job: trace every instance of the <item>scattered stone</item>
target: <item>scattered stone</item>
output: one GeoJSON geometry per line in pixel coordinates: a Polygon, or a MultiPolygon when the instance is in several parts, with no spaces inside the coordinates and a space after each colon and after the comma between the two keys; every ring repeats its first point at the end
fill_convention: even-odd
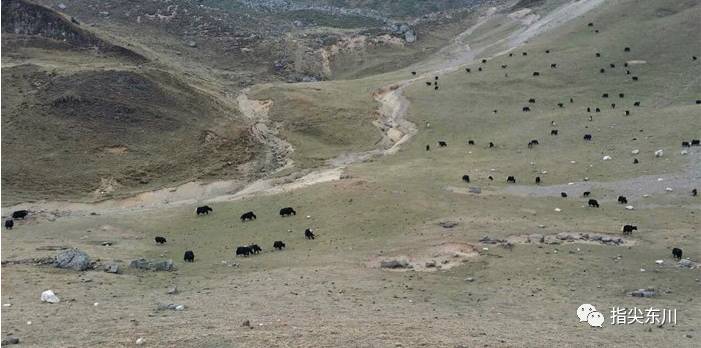
{"type": "Polygon", "coordinates": [[[688,151],[686,150],[681,150],[680,154],[683,155],[687,155],[688,153],[688,151]]]}
{"type": "Polygon", "coordinates": [[[105,265],[104,270],[105,272],[110,273],[117,274],[121,273],[121,270],[118,264],[113,262],[105,265]]]}
{"type": "Polygon", "coordinates": [[[431,268],[436,267],[436,263],[433,259],[432,261],[429,261],[425,263],[425,267],[427,268],[431,268]]]}
{"type": "Polygon", "coordinates": [[[635,149],[630,152],[633,154],[639,154],[640,150],[639,149],[635,149]]]}
{"type": "Polygon", "coordinates": [[[172,295],[177,294],[179,292],[177,288],[177,286],[174,286],[172,287],[167,290],[167,294],[172,295]]]}
{"type": "Polygon", "coordinates": [[[381,268],[388,268],[392,269],[403,268],[408,268],[410,267],[409,263],[405,260],[385,260],[380,262],[382,263],[380,264],[381,268]]]}
{"type": "Polygon", "coordinates": [[[19,344],[20,342],[19,338],[12,336],[7,336],[2,340],[1,345],[3,346],[15,344],[19,344]]]}
{"type": "Polygon", "coordinates": [[[664,262],[664,260],[658,259],[660,260],[656,260],[655,263],[659,265],[663,264],[664,262]]]}
{"type": "Polygon", "coordinates": [[[471,193],[480,194],[481,192],[481,188],[479,187],[469,187],[468,191],[471,193]]]}
{"type": "Polygon", "coordinates": [[[628,205],[624,208],[627,210],[634,210],[634,207],[632,205],[628,205]]]}
{"type": "Polygon", "coordinates": [[[670,192],[674,191],[673,190],[671,187],[667,187],[666,186],[665,191],[670,192]]]}
{"type": "Polygon", "coordinates": [[[58,6],[59,9],[63,10],[67,8],[67,6],[65,4],[61,3],[59,3],[58,6]]]}
{"type": "Polygon", "coordinates": [[[42,293],[40,298],[42,302],[52,303],[56,303],[60,302],[60,300],[55,294],[52,290],[47,290],[43,292],[42,293]]]}
{"type": "Polygon", "coordinates": [[[559,208],[555,208],[554,211],[557,212],[561,212],[561,209],[559,208]]]}
{"type": "Polygon", "coordinates": [[[474,280],[474,278],[470,277],[464,279],[466,280],[464,281],[469,282],[473,282],[474,280]]]}
{"type": "Polygon", "coordinates": [[[142,258],[140,259],[132,260],[129,265],[129,268],[134,268],[143,270],[162,271],[170,271],[175,270],[175,265],[171,259],[165,260],[147,260],[142,258]]]}
{"type": "Polygon", "coordinates": [[[545,240],[544,235],[540,234],[532,234],[528,236],[528,242],[533,243],[544,243],[545,240]]]}
{"type": "Polygon", "coordinates": [[[640,289],[636,290],[631,293],[631,296],[636,297],[653,297],[657,295],[656,291],[654,289],[650,288],[648,289],[640,289]]]}
{"type": "Polygon", "coordinates": [[[683,259],[678,262],[678,266],[681,267],[693,269],[697,267],[698,266],[697,263],[688,259],[683,259]]]}
{"type": "Polygon", "coordinates": [[[663,157],[664,153],[665,152],[661,149],[658,150],[654,152],[656,158],[657,157],[663,157]]]}
{"type": "Polygon", "coordinates": [[[188,46],[193,48],[197,47],[197,43],[194,41],[191,40],[187,42],[187,44],[188,46]]]}
{"type": "Polygon", "coordinates": [[[602,158],[604,161],[611,160],[612,158],[613,157],[607,155],[602,158]]]}
{"type": "Polygon", "coordinates": [[[459,223],[455,221],[442,221],[438,223],[441,227],[449,229],[454,227],[458,225],[459,223]]]}
{"type": "Polygon", "coordinates": [[[143,337],[139,337],[136,341],[136,344],[139,345],[143,345],[145,343],[145,339],[143,337]]]}
{"type": "Polygon", "coordinates": [[[54,266],[58,268],[71,269],[79,271],[83,271],[90,268],[90,259],[88,255],[84,252],[74,248],[69,250],[64,251],[58,254],[54,262],[54,266]]]}
{"type": "Polygon", "coordinates": [[[176,304],[172,303],[168,304],[159,303],[157,306],[158,310],[172,310],[181,311],[185,309],[185,306],[181,304],[176,304]]]}

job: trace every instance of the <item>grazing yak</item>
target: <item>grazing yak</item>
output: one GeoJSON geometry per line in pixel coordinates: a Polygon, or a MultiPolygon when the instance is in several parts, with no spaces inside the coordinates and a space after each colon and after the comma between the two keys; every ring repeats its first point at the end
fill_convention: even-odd
{"type": "Polygon", "coordinates": [[[535,179],[535,183],[538,184],[542,183],[541,182],[541,179],[538,175],[535,179]]]}
{"type": "Polygon", "coordinates": [[[592,135],[590,134],[585,134],[583,137],[584,140],[587,141],[591,141],[592,139],[592,135]]]}
{"type": "Polygon", "coordinates": [[[631,225],[624,225],[622,230],[624,235],[628,235],[632,234],[633,231],[638,229],[637,226],[631,225]]]}
{"type": "Polygon", "coordinates": [[[600,71],[600,73],[605,73],[605,69],[603,68],[601,68],[600,71]]]}
{"type": "Polygon", "coordinates": [[[256,244],[252,244],[247,247],[251,250],[251,253],[256,254],[257,254],[263,250],[256,244]]]}
{"type": "Polygon", "coordinates": [[[534,98],[531,98],[527,101],[530,103],[535,103],[536,102],[534,98]]]}
{"type": "Polygon", "coordinates": [[[468,74],[469,72],[470,74],[471,70],[470,68],[466,68],[465,70],[468,74]]]}
{"type": "Polygon", "coordinates": [[[640,79],[636,76],[632,76],[632,80],[634,81],[638,81],[640,79]]]}
{"type": "Polygon", "coordinates": [[[551,129],[550,135],[553,136],[558,135],[558,131],[557,129],[553,129],[552,131],[551,129]]]}
{"type": "Polygon", "coordinates": [[[615,109],[616,105],[617,104],[613,103],[611,105],[612,109],[615,109]]]}
{"type": "Polygon", "coordinates": [[[411,73],[412,75],[416,75],[418,73],[416,71],[412,71],[411,73]]]}
{"type": "Polygon", "coordinates": [[[296,215],[296,211],[291,207],[287,207],[280,209],[279,214],[283,217],[287,216],[296,215]]]}
{"type": "Polygon", "coordinates": [[[549,48],[548,50],[545,51],[546,54],[549,54],[550,52],[549,48]]]}
{"type": "Polygon", "coordinates": [[[638,164],[639,162],[640,161],[636,158],[634,158],[633,163],[634,164],[638,164]]]}
{"type": "Polygon", "coordinates": [[[617,200],[619,204],[627,204],[628,202],[626,197],[624,196],[618,196],[618,199],[617,200]]]}
{"type": "Polygon", "coordinates": [[[561,197],[563,198],[567,198],[568,196],[566,192],[561,192],[561,197]]]}
{"type": "Polygon", "coordinates": [[[589,207],[592,207],[599,208],[599,204],[597,200],[593,199],[589,199],[588,204],[589,207]]]}
{"type": "Polygon", "coordinates": [[[633,105],[637,107],[639,107],[641,105],[640,101],[635,101],[633,105]]]}
{"type": "Polygon", "coordinates": [[[601,57],[601,54],[597,52],[596,54],[595,52],[595,56],[597,57],[601,57]]]}
{"type": "Polygon", "coordinates": [[[462,177],[462,181],[466,182],[467,183],[471,182],[470,181],[470,179],[469,175],[463,175],[462,177]]]}
{"type": "Polygon", "coordinates": [[[487,59],[483,59],[480,61],[484,64],[487,63],[487,59]]]}
{"type": "Polygon", "coordinates": [[[273,247],[275,248],[273,249],[281,250],[286,247],[285,243],[281,241],[275,241],[273,247]]]}
{"type": "Polygon", "coordinates": [[[502,70],[503,69],[505,69],[509,66],[507,65],[501,65],[502,70]]]}
{"type": "Polygon", "coordinates": [[[695,187],[693,190],[692,188],[691,195],[694,197],[698,196],[698,191],[695,187]]]}
{"type": "Polygon", "coordinates": [[[692,139],[691,144],[693,146],[700,146],[701,144],[701,140],[699,139],[692,139]]]}
{"type": "Polygon", "coordinates": [[[603,93],[602,96],[602,98],[608,98],[609,96],[609,94],[607,93],[603,93]]]}
{"type": "Polygon", "coordinates": [[[687,141],[682,141],[682,142],[681,146],[684,147],[689,147],[691,146],[689,142],[687,141]]]}
{"type": "Polygon", "coordinates": [[[29,211],[27,210],[17,210],[19,211],[14,211],[11,216],[14,219],[25,219],[25,218],[29,213],[29,211]]]}
{"type": "Polygon", "coordinates": [[[522,56],[527,56],[527,52],[522,52],[522,56]]]}
{"type": "Polygon", "coordinates": [[[540,76],[540,72],[536,72],[538,71],[534,72],[533,72],[532,76],[540,76]]]}
{"type": "Polygon", "coordinates": [[[251,211],[242,214],[240,218],[242,222],[244,222],[248,220],[254,220],[257,218],[255,214],[251,211]]]}
{"type": "Polygon", "coordinates": [[[549,66],[554,69],[555,68],[557,68],[557,64],[554,63],[549,66]]]}
{"type": "Polygon", "coordinates": [[[597,107],[595,110],[596,113],[599,113],[601,111],[600,108],[597,107]]]}
{"type": "Polygon", "coordinates": [[[475,144],[474,140],[468,140],[468,145],[475,145],[475,144]]]}
{"type": "Polygon", "coordinates": [[[516,183],[516,180],[514,176],[508,176],[506,182],[509,183],[516,183]]]}
{"type": "Polygon", "coordinates": [[[523,112],[529,112],[531,111],[530,107],[526,106],[525,105],[522,109],[523,112]]]}
{"type": "Polygon", "coordinates": [[[438,90],[439,88],[440,87],[436,84],[434,88],[434,90],[438,90]]]}
{"type": "Polygon", "coordinates": [[[161,236],[156,236],[155,238],[155,242],[158,244],[165,244],[166,242],[166,238],[165,238],[161,236]]]}
{"type": "Polygon", "coordinates": [[[307,228],[304,233],[306,239],[314,240],[315,238],[315,234],[314,234],[312,229],[311,228],[307,228]]]}
{"type": "Polygon", "coordinates": [[[447,142],[443,141],[438,141],[439,148],[440,147],[447,147],[447,142]]]}
{"type": "Polygon", "coordinates": [[[625,115],[628,116],[630,115],[630,111],[629,110],[625,110],[625,115]]]}
{"type": "Polygon", "coordinates": [[[426,147],[426,151],[430,151],[430,145],[427,144],[426,147]]]}
{"type": "Polygon", "coordinates": [[[492,176],[488,176],[488,179],[491,181],[493,181],[493,177],[492,176]]]}
{"type": "Polygon", "coordinates": [[[431,86],[432,84],[432,82],[428,81],[426,83],[427,86],[431,86]]]}
{"type": "Polygon", "coordinates": [[[495,144],[493,142],[489,142],[489,148],[491,148],[495,147],[495,144]]]}
{"type": "Polygon", "coordinates": [[[623,93],[619,93],[619,98],[624,98],[625,94],[623,93]]]}
{"type": "Polygon", "coordinates": [[[583,192],[583,197],[589,197],[591,193],[590,191],[587,191],[583,192]]]}
{"type": "Polygon", "coordinates": [[[196,210],[196,215],[207,215],[214,210],[208,206],[204,205],[206,206],[197,207],[196,210]]]}
{"type": "Polygon", "coordinates": [[[189,250],[184,252],[184,262],[194,262],[194,260],[195,256],[193,251],[189,250]]]}
{"type": "Polygon", "coordinates": [[[615,68],[615,64],[611,63],[610,66],[610,68],[615,68]]]}
{"type": "Polygon", "coordinates": [[[624,52],[630,52],[631,48],[630,50],[630,47],[625,47],[624,50],[624,52]]]}
{"type": "Polygon", "coordinates": [[[252,252],[252,250],[247,246],[241,246],[237,247],[235,254],[237,256],[249,256],[252,252]]]}
{"type": "Polygon", "coordinates": [[[4,223],[4,227],[9,230],[13,230],[12,229],[14,225],[14,221],[11,219],[7,219],[4,223]]]}
{"type": "Polygon", "coordinates": [[[560,108],[563,108],[564,106],[565,105],[561,102],[557,104],[560,108]]]}
{"type": "Polygon", "coordinates": [[[672,249],[673,258],[679,260],[681,260],[683,254],[682,249],[676,247],[672,249]]]}

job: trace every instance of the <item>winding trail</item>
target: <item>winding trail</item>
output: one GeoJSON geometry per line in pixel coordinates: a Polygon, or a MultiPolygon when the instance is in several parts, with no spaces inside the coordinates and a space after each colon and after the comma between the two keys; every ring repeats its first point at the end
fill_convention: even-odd
{"type": "MultiPolygon", "coordinates": [[[[459,35],[447,46],[425,61],[411,66],[425,72],[412,78],[392,83],[377,90],[372,96],[381,105],[378,111],[379,118],[373,123],[384,132],[379,148],[369,151],[343,154],[327,161],[327,168],[297,172],[282,178],[265,178],[248,183],[237,180],[224,180],[206,183],[194,181],[172,188],[167,188],[141,193],[132,197],[107,200],[93,203],[47,202],[25,203],[3,208],[4,212],[20,209],[25,209],[55,216],[72,215],[87,215],[91,213],[126,213],[148,209],[237,200],[257,195],[269,195],[299,189],[312,185],[341,179],[346,166],[376,157],[394,154],[418,131],[415,125],[406,119],[409,102],[403,95],[404,89],[416,82],[430,76],[447,74],[473,62],[485,50],[495,47],[506,47],[494,56],[501,55],[524,44],[528,39],[555,28],[591,10],[604,2],[604,0],[578,0],[566,4],[554,10],[542,19],[526,9],[506,15],[499,13],[496,8],[487,9],[474,25],[459,35]],[[478,48],[471,48],[469,38],[479,28],[492,19],[504,19],[511,24],[517,24],[517,29],[507,37],[478,48]]],[[[240,110],[251,124],[251,134],[267,148],[266,163],[271,163],[273,174],[285,169],[291,168],[294,164],[289,155],[295,150],[290,143],[279,137],[278,126],[269,124],[268,111],[273,101],[249,100],[247,88],[236,97],[240,110]]]]}

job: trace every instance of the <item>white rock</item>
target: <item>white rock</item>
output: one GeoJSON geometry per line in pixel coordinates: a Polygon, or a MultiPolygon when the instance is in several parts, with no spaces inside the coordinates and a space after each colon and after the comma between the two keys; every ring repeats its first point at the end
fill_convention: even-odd
{"type": "Polygon", "coordinates": [[[643,196],[644,198],[648,198],[651,196],[648,194],[644,194],[643,196]]]}
{"type": "Polygon", "coordinates": [[[181,311],[185,309],[185,306],[181,304],[182,305],[177,305],[175,308],[176,311],[181,311]]]}
{"type": "Polygon", "coordinates": [[[145,343],[145,339],[143,337],[139,337],[136,341],[137,346],[138,345],[141,345],[145,343]]]}
{"type": "Polygon", "coordinates": [[[52,303],[56,303],[60,302],[60,300],[55,294],[52,290],[47,290],[41,293],[41,301],[44,302],[52,303]]]}
{"type": "Polygon", "coordinates": [[[674,191],[673,190],[671,187],[667,187],[666,186],[665,191],[670,192],[674,191]]]}
{"type": "Polygon", "coordinates": [[[8,303],[3,304],[4,307],[9,307],[13,305],[9,303],[8,303]]]}
{"type": "Polygon", "coordinates": [[[646,270],[642,268],[641,267],[640,272],[645,272],[646,270]]]}
{"type": "Polygon", "coordinates": [[[573,160],[569,162],[572,164],[576,164],[577,162],[573,160]]]}
{"type": "Polygon", "coordinates": [[[99,306],[99,304],[100,303],[96,302],[93,304],[95,307],[99,306]]]}
{"type": "Polygon", "coordinates": [[[625,208],[625,209],[630,210],[634,210],[634,207],[631,205],[627,205],[625,208]]]}
{"type": "Polygon", "coordinates": [[[311,216],[307,215],[306,217],[307,219],[311,218],[311,216]]]}
{"type": "Polygon", "coordinates": [[[547,171],[542,171],[541,174],[546,174],[549,172],[547,171]]]}
{"type": "Polygon", "coordinates": [[[682,155],[687,155],[688,153],[688,151],[687,150],[683,150],[679,153],[682,155]]]}
{"type": "Polygon", "coordinates": [[[664,153],[665,152],[661,149],[659,149],[654,153],[655,155],[655,157],[663,157],[664,153]]]}
{"type": "Polygon", "coordinates": [[[613,159],[611,157],[611,156],[606,155],[606,157],[605,155],[602,159],[605,161],[613,159]]]}
{"type": "Polygon", "coordinates": [[[28,325],[32,325],[32,321],[27,321],[26,324],[28,325]]]}
{"type": "Polygon", "coordinates": [[[663,178],[658,178],[657,181],[660,182],[664,180],[663,178]]]}
{"type": "Polygon", "coordinates": [[[574,182],[569,182],[568,185],[574,185],[574,182]]]}
{"type": "Polygon", "coordinates": [[[487,251],[490,249],[486,247],[483,247],[482,249],[483,251],[487,251]]]}
{"type": "Polygon", "coordinates": [[[630,152],[633,154],[639,154],[640,150],[639,152],[639,149],[635,149],[630,152]]]}
{"type": "Polygon", "coordinates": [[[558,208],[553,209],[557,212],[561,212],[561,210],[562,209],[558,208]]]}
{"type": "Polygon", "coordinates": [[[656,260],[655,263],[659,265],[663,264],[664,262],[664,260],[658,259],[660,260],[656,260]]]}
{"type": "Polygon", "coordinates": [[[582,180],[587,181],[589,181],[589,179],[590,178],[586,177],[582,180]]]}

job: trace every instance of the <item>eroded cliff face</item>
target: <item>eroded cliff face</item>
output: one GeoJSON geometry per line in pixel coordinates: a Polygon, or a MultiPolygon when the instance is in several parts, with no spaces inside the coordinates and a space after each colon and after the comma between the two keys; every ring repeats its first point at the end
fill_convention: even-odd
{"type": "MultiPolygon", "coordinates": [[[[2,32],[10,35],[9,40],[24,39],[28,37],[34,39],[39,38],[57,41],[67,44],[72,48],[83,49],[96,49],[99,53],[116,54],[135,61],[146,61],[146,57],[120,46],[114,45],[79,27],[79,22],[73,18],[69,19],[65,18],[60,14],[50,9],[22,0],[7,0],[2,2],[2,32]]],[[[8,40],[3,40],[5,45],[8,40]]]]}

